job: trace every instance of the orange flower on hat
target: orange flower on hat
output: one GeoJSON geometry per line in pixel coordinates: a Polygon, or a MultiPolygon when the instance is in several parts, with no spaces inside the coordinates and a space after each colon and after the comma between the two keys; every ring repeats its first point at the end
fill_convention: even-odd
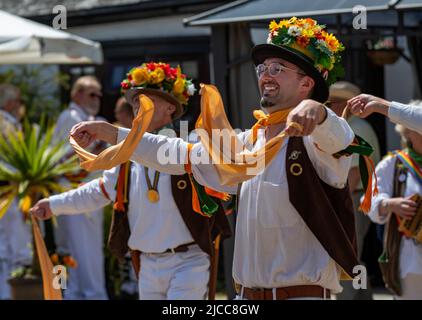
{"type": "Polygon", "coordinates": [[[297,42],[300,46],[305,48],[310,42],[310,39],[308,37],[304,36],[301,36],[297,38],[297,42]]]}

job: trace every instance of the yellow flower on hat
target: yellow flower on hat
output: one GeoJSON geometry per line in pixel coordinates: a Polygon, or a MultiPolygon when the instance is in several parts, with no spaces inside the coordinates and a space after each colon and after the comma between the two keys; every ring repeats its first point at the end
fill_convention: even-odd
{"type": "Polygon", "coordinates": [[[280,29],[281,28],[286,27],[287,29],[290,25],[290,24],[288,20],[281,20],[278,25],[280,29]]]}
{"type": "Polygon", "coordinates": [[[149,83],[154,84],[160,83],[164,79],[163,77],[161,80],[160,82],[160,75],[161,76],[159,71],[157,71],[161,69],[155,69],[154,71],[150,72],[149,77],[149,83]]]}
{"type": "Polygon", "coordinates": [[[158,82],[162,82],[165,78],[165,73],[163,69],[162,68],[158,68],[154,71],[157,73],[158,81],[158,82]]]}
{"type": "Polygon", "coordinates": [[[182,78],[177,78],[177,79],[174,84],[173,88],[173,92],[177,95],[179,95],[183,93],[185,89],[185,80],[182,78]]]}
{"type": "Polygon", "coordinates": [[[289,19],[288,22],[290,24],[296,24],[298,20],[297,17],[293,17],[289,19]]]}
{"type": "Polygon", "coordinates": [[[156,68],[154,71],[149,74],[149,82],[152,84],[156,84],[160,83],[164,80],[165,76],[165,75],[164,71],[160,68],[156,68]]]}
{"type": "Polygon", "coordinates": [[[327,34],[325,38],[325,40],[329,49],[334,52],[337,52],[340,46],[340,44],[336,37],[332,34],[327,34]]]}
{"type": "Polygon", "coordinates": [[[303,29],[302,32],[302,36],[309,38],[312,38],[314,35],[314,31],[311,29],[303,29]]]}
{"type": "Polygon", "coordinates": [[[273,20],[274,21],[271,21],[269,25],[269,29],[271,32],[277,30],[279,28],[279,24],[277,23],[273,20]]]}
{"type": "Polygon", "coordinates": [[[137,68],[133,71],[132,75],[132,79],[134,83],[134,85],[141,85],[145,83],[148,79],[148,73],[146,69],[142,68],[137,68]]]}

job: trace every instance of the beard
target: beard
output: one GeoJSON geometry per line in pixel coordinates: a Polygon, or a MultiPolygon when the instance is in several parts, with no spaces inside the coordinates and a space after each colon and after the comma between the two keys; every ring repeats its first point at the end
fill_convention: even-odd
{"type": "Polygon", "coordinates": [[[266,97],[263,96],[260,101],[261,107],[264,108],[270,108],[275,106],[276,105],[273,99],[266,97]]]}

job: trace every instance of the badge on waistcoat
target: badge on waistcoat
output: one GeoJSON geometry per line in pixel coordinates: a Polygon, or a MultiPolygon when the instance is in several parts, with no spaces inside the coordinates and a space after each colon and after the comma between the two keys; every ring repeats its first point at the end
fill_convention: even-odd
{"type": "Polygon", "coordinates": [[[301,153],[301,151],[295,150],[293,151],[292,151],[288,159],[291,160],[297,160],[299,157],[301,153]]]}
{"type": "MultiPolygon", "coordinates": [[[[295,176],[298,176],[302,174],[303,170],[302,166],[298,163],[292,163],[290,167],[290,173],[295,176]]],[[[295,151],[292,151],[288,159],[293,161],[298,159],[302,152],[297,150],[293,150],[295,151]]]]}
{"type": "Polygon", "coordinates": [[[187,182],[184,180],[180,180],[177,182],[177,186],[179,190],[183,190],[186,189],[187,185],[187,182]]]}
{"type": "Polygon", "coordinates": [[[303,170],[302,166],[298,163],[293,163],[290,167],[290,171],[292,175],[297,176],[301,175],[303,171],[303,170]]]}

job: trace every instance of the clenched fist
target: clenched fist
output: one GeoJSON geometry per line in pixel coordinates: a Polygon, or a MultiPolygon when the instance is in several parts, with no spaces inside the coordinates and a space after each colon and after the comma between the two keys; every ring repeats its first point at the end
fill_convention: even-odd
{"type": "Polygon", "coordinates": [[[41,220],[46,220],[51,218],[53,214],[50,207],[49,200],[47,199],[43,199],[39,201],[30,209],[30,213],[34,215],[37,218],[41,220]]]}
{"type": "Polygon", "coordinates": [[[99,140],[104,141],[111,144],[116,144],[118,131],[117,127],[104,121],[85,121],[77,124],[71,129],[70,134],[79,145],[83,148],[85,148],[92,144],[95,140],[99,140]]]}
{"type": "Polygon", "coordinates": [[[327,115],[327,111],[324,105],[318,102],[313,100],[308,99],[302,101],[299,105],[290,112],[287,119],[287,124],[286,133],[290,136],[306,136],[311,134],[314,130],[317,125],[322,123],[325,119],[327,115]]]}

